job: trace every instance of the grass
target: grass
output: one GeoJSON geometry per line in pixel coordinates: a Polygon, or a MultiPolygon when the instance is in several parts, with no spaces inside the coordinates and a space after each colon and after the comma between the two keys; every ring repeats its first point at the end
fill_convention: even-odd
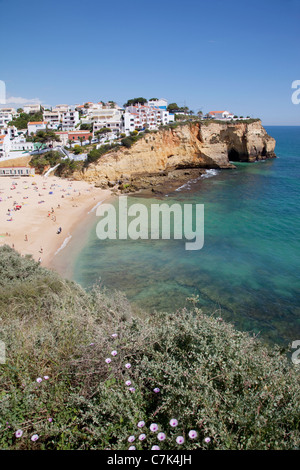
{"type": "Polygon", "coordinates": [[[57,274],[44,268],[28,257],[22,257],[6,245],[0,249],[0,310],[1,324],[0,339],[5,343],[7,360],[0,368],[0,445],[2,449],[104,449],[121,450],[133,445],[138,449],[150,449],[154,445],[167,449],[299,449],[299,368],[277,348],[269,348],[255,338],[238,331],[231,325],[223,321],[219,313],[205,316],[192,300],[190,309],[185,309],[172,313],[134,314],[129,303],[121,293],[107,291],[98,285],[88,292],[75,283],[63,279],[57,274]],[[149,429],[153,422],[166,437],[163,441],[158,441],[157,434],[149,429]],[[170,427],[170,419],[178,419],[178,426],[170,427]],[[189,430],[196,430],[196,439],[189,438],[189,430]],[[177,436],[184,436],[184,444],[176,443],[177,436]],[[146,439],[140,442],[138,435],[146,433],[146,439]],[[133,444],[128,441],[129,436],[136,436],[133,444]],[[141,420],[146,424],[141,429],[137,425],[141,420]],[[22,437],[15,437],[18,430],[22,431],[22,437]],[[35,442],[30,439],[35,434],[39,436],[35,442]]]}

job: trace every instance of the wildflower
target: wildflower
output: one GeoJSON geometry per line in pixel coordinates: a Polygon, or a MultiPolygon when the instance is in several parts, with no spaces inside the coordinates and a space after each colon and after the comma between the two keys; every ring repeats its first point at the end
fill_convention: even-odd
{"type": "Polygon", "coordinates": [[[178,425],[178,421],[175,419],[171,419],[169,423],[171,425],[169,426],[176,427],[178,425]]]}
{"type": "Polygon", "coordinates": [[[106,358],[105,361],[108,365],[111,361],[111,359],[110,358],[106,358]]]}
{"type": "Polygon", "coordinates": [[[44,379],[47,380],[49,379],[49,376],[44,376],[44,379]]]}
{"type": "Polygon", "coordinates": [[[142,433],[144,434],[140,434],[139,439],[140,441],[144,441],[142,440],[146,439],[146,434],[142,433]]]}
{"type": "Polygon", "coordinates": [[[128,450],[136,450],[136,447],[134,446],[130,446],[128,450]]]}
{"type": "Polygon", "coordinates": [[[37,434],[33,434],[35,435],[32,435],[31,440],[32,441],[34,442],[38,440],[39,436],[37,434]]]}
{"type": "Polygon", "coordinates": [[[128,380],[124,383],[128,386],[130,386],[132,382],[129,380],[128,380]]]}
{"type": "Polygon", "coordinates": [[[135,440],[135,436],[131,435],[130,437],[129,435],[128,442],[134,442],[135,440]]]}
{"type": "Polygon", "coordinates": [[[176,439],[177,444],[183,444],[184,442],[184,437],[182,436],[178,436],[176,439]]]}
{"type": "Polygon", "coordinates": [[[134,393],[135,392],[135,388],[134,387],[130,387],[129,390],[130,392],[134,393]]]}
{"type": "Polygon", "coordinates": [[[113,356],[116,356],[117,354],[117,350],[116,352],[115,350],[111,352],[112,357],[113,356]]]}
{"type": "Polygon", "coordinates": [[[156,423],[152,423],[150,426],[150,430],[153,432],[157,432],[158,428],[158,425],[156,423]]]}
{"type": "Polygon", "coordinates": [[[16,431],[15,436],[18,438],[22,437],[23,433],[24,432],[20,429],[16,431]]]}
{"type": "Polygon", "coordinates": [[[156,393],[159,393],[160,391],[160,389],[156,387],[156,389],[155,387],[153,391],[156,393]]]}
{"type": "Polygon", "coordinates": [[[207,437],[204,439],[205,443],[208,443],[212,440],[208,437],[207,437]]]}
{"type": "Polygon", "coordinates": [[[156,445],[152,446],[151,450],[160,450],[160,447],[156,445]]]}
{"type": "Polygon", "coordinates": [[[48,420],[50,423],[54,420],[52,418],[48,418],[48,420]]]}
{"type": "Polygon", "coordinates": [[[118,335],[115,333],[111,335],[113,338],[116,338],[118,335]]]}
{"type": "Polygon", "coordinates": [[[41,379],[40,377],[35,380],[39,383],[43,382],[42,381],[42,377],[41,379]]]}
{"type": "Polygon", "coordinates": [[[145,422],[144,421],[140,421],[137,425],[140,429],[141,428],[145,426],[145,422]]]}
{"type": "Polygon", "coordinates": [[[126,363],[128,364],[125,364],[125,368],[130,369],[131,368],[131,364],[130,363],[126,363]]]}
{"type": "Polygon", "coordinates": [[[166,436],[163,432],[159,432],[157,436],[158,440],[162,441],[165,440],[166,436]]]}
{"type": "Polygon", "coordinates": [[[191,439],[195,439],[197,436],[197,432],[195,430],[191,430],[190,432],[189,430],[189,436],[191,439]]]}
{"type": "Polygon", "coordinates": [[[90,346],[92,346],[96,343],[90,343],[90,346]]]}

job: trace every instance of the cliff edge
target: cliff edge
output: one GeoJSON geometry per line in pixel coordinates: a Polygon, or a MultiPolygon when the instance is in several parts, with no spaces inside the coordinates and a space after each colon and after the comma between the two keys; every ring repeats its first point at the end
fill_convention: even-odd
{"type": "Polygon", "coordinates": [[[130,148],[122,147],[116,151],[105,154],[95,163],[91,164],[81,172],[74,173],[74,179],[83,179],[101,186],[134,180],[143,176],[168,175],[176,170],[189,169],[213,169],[234,168],[232,162],[251,162],[275,157],[275,139],[269,136],[259,120],[252,122],[193,122],[171,126],[169,128],[147,133],[130,148]]]}

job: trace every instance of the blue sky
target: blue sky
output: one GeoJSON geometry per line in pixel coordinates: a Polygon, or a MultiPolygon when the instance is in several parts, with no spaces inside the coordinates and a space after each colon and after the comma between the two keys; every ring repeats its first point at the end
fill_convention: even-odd
{"type": "Polygon", "coordinates": [[[239,115],[261,117],[264,125],[300,125],[300,105],[291,104],[292,82],[300,78],[300,0],[262,0],[258,1],[230,0],[152,0],[148,2],[133,0],[122,1],[118,0],[90,0],[86,2],[71,0],[44,2],[35,0],[21,1],[0,0],[0,26],[1,54],[0,79],[6,81],[7,97],[17,97],[20,107],[23,99],[28,100],[39,99],[43,104],[52,105],[63,103],[73,104],[89,101],[114,100],[121,105],[129,99],[136,96],[165,98],[169,101],[188,106],[195,111],[201,110],[206,113],[211,110],[227,109],[239,115]]]}

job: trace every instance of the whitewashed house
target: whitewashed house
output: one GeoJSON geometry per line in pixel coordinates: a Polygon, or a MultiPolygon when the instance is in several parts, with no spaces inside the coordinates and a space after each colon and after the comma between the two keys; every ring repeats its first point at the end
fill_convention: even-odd
{"type": "Polygon", "coordinates": [[[210,118],[220,120],[229,120],[234,118],[234,114],[231,113],[225,110],[223,111],[211,111],[208,113],[210,118]]]}
{"type": "Polygon", "coordinates": [[[47,122],[45,121],[39,121],[35,122],[28,122],[27,127],[28,136],[29,136],[33,133],[34,134],[36,134],[36,132],[41,130],[45,131],[47,126],[47,122]]]}
{"type": "Polygon", "coordinates": [[[11,141],[8,135],[6,134],[0,134],[0,159],[5,158],[7,158],[9,155],[11,145],[11,141]]]}
{"type": "Polygon", "coordinates": [[[68,110],[62,114],[62,131],[70,131],[74,130],[77,125],[80,121],[79,116],[79,112],[74,110],[68,110]]]}
{"type": "Polygon", "coordinates": [[[40,112],[41,108],[40,104],[31,104],[29,105],[25,105],[23,108],[24,113],[30,114],[34,114],[40,112]]]}

